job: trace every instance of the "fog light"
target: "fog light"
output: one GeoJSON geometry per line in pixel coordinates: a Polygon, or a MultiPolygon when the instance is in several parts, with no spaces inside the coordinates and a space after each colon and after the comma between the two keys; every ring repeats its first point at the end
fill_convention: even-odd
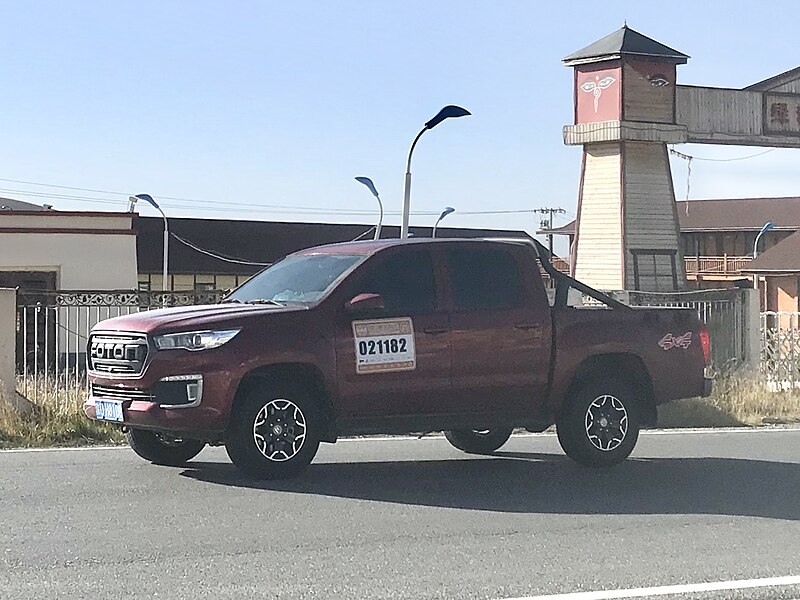
{"type": "Polygon", "coordinates": [[[186,408],[198,406],[202,400],[203,384],[203,375],[195,374],[190,375],[177,375],[165,377],[160,380],[156,392],[156,400],[159,404],[161,408],[186,408]]]}

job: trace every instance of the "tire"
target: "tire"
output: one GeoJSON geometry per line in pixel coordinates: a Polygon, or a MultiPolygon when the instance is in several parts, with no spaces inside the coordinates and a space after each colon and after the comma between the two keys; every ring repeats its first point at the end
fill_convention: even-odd
{"type": "Polygon", "coordinates": [[[562,448],[569,457],[580,464],[592,467],[610,467],[623,461],[631,454],[637,442],[640,428],[640,405],[630,385],[623,380],[607,377],[598,377],[583,382],[557,419],[557,436],[562,448]]]}
{"type": "Polygon", "coordinates": [[[316,454],[324,428],[324,423],[318,403],[307,390],[299,386],[265,381],[247,390],[234,410],[226,439],[226,450],[234,465],[249,476],[259,479],[277,479],[295,476],[304,471],[316,454]]]}
{"type": "Polygon", "coordinates": [[[449,431],[445,432],[445,437],[454,447],[467,453],[476,454],[488,454],[497,450],[507,442],[512,433],[512,428],[505,429],[491,429],[482,431],[476,430],[463,430],[449,431]]]}
{"type": "Polygon", "coordinates": [[[137,429],[128,429],[126,436],[129,445],[137,455],[155,464],[171,466],[180,466],[192,459],[206,446],[205,442],[194,440],[175,438],[169,438],[163,435],[148,431],[137,429]]]}

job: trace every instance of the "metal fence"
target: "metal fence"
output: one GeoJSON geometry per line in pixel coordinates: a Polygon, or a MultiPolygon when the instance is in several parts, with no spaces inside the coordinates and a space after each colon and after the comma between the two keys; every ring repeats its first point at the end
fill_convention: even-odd
{"type": "Polygon", "coordinates": [[[89,332],[94,325],[105,319],[163,307],[186,306],[215,303],[222,298],[223,291],[213,290],[198,292],[73,291],[38,292],[33,296],[20,291],[17,298],[17,334],[16,347],[17,391],[26,398],[34,402],[54,387],[78,387],[86,384],[86,349],[89,332]]]}
{"type": "Polygon", "coordinates": [[[769,385],[775,389],[793,389],[800,388],[800,312],[773,312],[769,311],[761,314],[761,369],[766,378],[769,385]]]}
{"type": "Polygon", "coordinates": [[[756,349],[750,346],[749,329],[759,324],[750,322],[750,303],[758,299],[749,294],[751,290],[737,289],[728,290],[702,290],[686,292],[667,293],[635,291],[617,292],[612,295],[617,299],[632,306],[693,308],[706,325],[710,335],[710,361],[713,372],[727,372],[737,368],[749,361],[755,362],[758,358],[756,349]]]}

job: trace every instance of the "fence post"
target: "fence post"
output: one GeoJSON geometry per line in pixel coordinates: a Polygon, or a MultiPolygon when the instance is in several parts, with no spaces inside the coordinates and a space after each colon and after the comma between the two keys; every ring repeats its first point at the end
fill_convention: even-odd
{"type": "Polygon", "coordinates": [[[758,290],[746,288],[742,290],[742,302],[744,358],[744,365],[747,370],[754,373],[760,369],[761,351],[761,332],[760,299],[758,290]]]}
{"type": "Polygon", "coordinates": [[[32,404],[16,393],[16,320],[17,316],[16,295],[16,290],[0,288],[0,400],[4,400],[13,408],[21,412],[29,412],[32,408],[32,404]]]}

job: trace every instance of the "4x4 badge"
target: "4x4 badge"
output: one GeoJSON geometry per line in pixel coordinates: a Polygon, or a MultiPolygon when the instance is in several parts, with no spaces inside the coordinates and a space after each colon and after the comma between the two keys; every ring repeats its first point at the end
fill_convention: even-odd
{"type": "Polygon", "coordinates": [[[676,337],[671,333],[666,334],[657,344],[664,350],[669,350],[673,348],[680,347],[686,349],[692,344],[692,332],[688,332],[680,336],[676,337]]]}

